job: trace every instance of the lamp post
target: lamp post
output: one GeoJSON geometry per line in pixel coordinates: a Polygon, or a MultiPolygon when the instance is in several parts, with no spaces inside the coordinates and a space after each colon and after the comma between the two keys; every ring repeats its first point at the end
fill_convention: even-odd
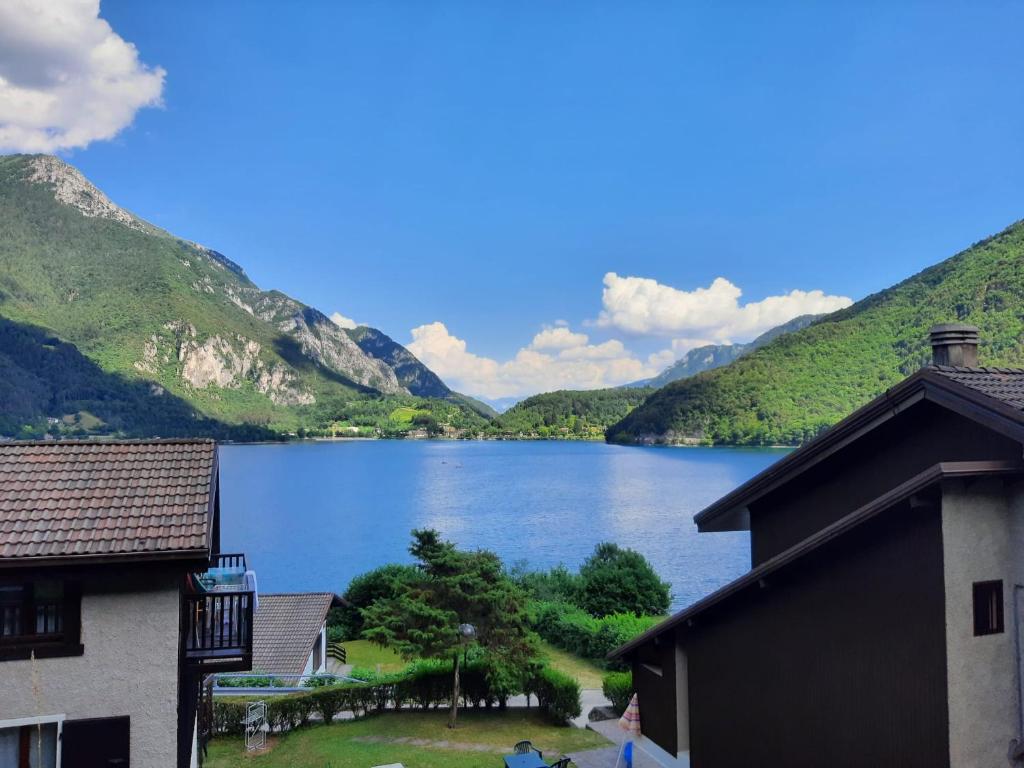
{"type": "Polygon", "coordinates": [[[464,648],[476,638],[476,629],[474,625],[467,623],[461,623],[458,628],[460,647],[455,649],[454,656],[453,672],[454,676],[453,681],[453,691],[448,728],[455,728],[456,726],[458,707],[458,701],[460,690],[459,672],[460,668],[460,649],[464,648]]]}

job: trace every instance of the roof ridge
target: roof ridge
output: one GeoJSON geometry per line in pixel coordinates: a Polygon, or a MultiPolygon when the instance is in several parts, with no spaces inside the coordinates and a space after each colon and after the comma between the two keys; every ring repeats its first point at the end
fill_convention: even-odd
{"type": "Polygon", "coordinates": [[[262,599],[266,597],[288,597],[311,596],[334,596],[338,594],[330,591],[305,591],[301,592],[260,592],[260,598],[262,599]]]}
{"type": "Polygon", "coordinates": [[[84,445],[94,445],[98,446],[117,445],[204,445],[208,444],[217,445],[217,441],[212,438],[155,438],[113,439],[109,440],[82,438],[71,438],[58,440],[13,440],[0,442],[0,448],[13,447],[35,447],[42,446],[53,447],[69,445],[79,446],[84,445]]]}
{"type": "Polygon", "coordinates": [[[942,373],[944,372],[965,373],[989,373],[1012,374],[1024,374],[1024,367],[983,366],[952,366],[929,364],[926,369],[942,373]]]}

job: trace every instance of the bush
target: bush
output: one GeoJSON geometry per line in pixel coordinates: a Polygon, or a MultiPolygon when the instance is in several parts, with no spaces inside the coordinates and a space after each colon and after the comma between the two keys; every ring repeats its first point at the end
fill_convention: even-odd
{"type": "Polygon", "coordinates": [[[287,684],[279,678],[255,670],[253,675],[233,677],[223,676],[218,677],[216,683],[217,687],[226,688],[249,687],[256,688],[279,687],[287,687],[287,684]]]}
{"type": "Polygon", "coordinates": [[[343,596],[346,603],[343,607],[331,609],[328,618],[329,627],[336,627],[335,635],[338,639],[331,642],[360,638],[363,626],[362,610],[381,598],[394,597],[400,586],[418,576],[418,572],[414,566],[409,565],[389,564],[360,575],[352,579],[343,596]]]}
{"type": "MultiPolygon", "coordinates": [[[[327,639],[329,644],[340,643],[349,638],[346,637],[346,626],[341,624],[336,624],[334,625],[328,625],[327,632],[327,639]]],[[[332,609],[332,611],[343,611],[343,609],[332,609]]],[[[344,619],[339,618],[339,622],[344,619]]]]}
{"type": "MultiPolygon", "coordinates": [[[[268,722],[273,730],[285,731],[305,726],[315,713],[329,724],[339,712],[351,711],[358,716],[374,711],[382,711],[390,706],[398,708],[410,703],[424,709],[447,707],[451,701],[452,663],[436,660],[424,660],[412,663],[402,672],[382,675],[366,670],[352,670],[363,681],[321,685],[300,693],[266,696],[268,722]]],[[[463,705],[477,707],[504,706],[509,696],[521,692],[534,694],[553,719],[560,723],[580,713],[579,687],[575,680],[563,674],[535,664],[527,670],[513,670],[483,657],[471,660],[460,669],[463,705]]],[[[214,701],[214,731],[221,734],[239,734],[243,732],[242,722],[249,700],[241,697],[217,697],[214,701]]]]}
{"type": "Polygon", "coordinates": [[[618,713],[624,712],[633,694],[633,684],[631,672],[612,672],[605,676],[602,683],[602,692],[611,702],[612,707],[618,713]]]}
{"type": "Polygon", "coordinates": [[[543,667],[531,682],[530,692],[537,696],[540,706],[546,709],[552,720],[560,724],[581,714],[580,689],[578,682],[573,678],[557,670],[547,667],[543,667]]]}
{"type": "Polygon", "coordinates": [[[337,676],[332,674],[316,674],[308,677],[302,682],[302,687],[311,688],[317,688],[334,685],[341,682],[337,676]]]}
{"type": "Polygon", "coordinates": [[[595,618],[579,608],[563,603],[547,603],[536,601],[529,604],[527,614],[532,627],[543,639],[573,654],[603,662],[609,653],[661,621],[661,617],[649,616],[639,616],[630,613],[609,615],[602,618],[595,618]]]}
{"type": "Polygon", "coordinates": [[[521,567],[513,569],[511,576],[530,598],[536,600],[576,604],[579,598],[581,583],[579,576],[571,572],[561,564],[547,571],[527,571],[521,567]]]}
{"type": "Polygon", "coordinates": [[[660,580],[653,568],[641,554],[631,549],[624,549],[613,543],[606,542],[597,545],[593,554],[584,562],[579,571],[580,585],[579,606],[594,616],[601,617],[618,613],[633,613],[639,615],[660,615],[666,613],[671,603],[669,585],[660,580]]]}

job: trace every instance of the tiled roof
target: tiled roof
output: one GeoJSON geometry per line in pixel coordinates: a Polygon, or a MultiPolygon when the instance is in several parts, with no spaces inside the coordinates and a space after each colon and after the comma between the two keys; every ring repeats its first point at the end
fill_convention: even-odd
{"type": "Polygon", "coordinates": [[[0,443],[0,561],[12,559],[26,563],[35,558],[62,558],[79,556],[146,555],[190,550],[205,551],[208,545],[209,516],[216,463],[216,444],[209,440],[154,440],[146,441],[72,441],[37,443],[0,443]]]}
{"type": "Polygon", "coordinates": [[[968,368],[943,366],[929,366],[929,370],[980,393],[998,400],[1018,410],[1024,410],[1024,369],[987,367],[968,368]]]}
{"type": "Polygon", "coordinates": [[[287,594],[259,594],[259,608],[255,611],[254,621],[252,670],[261,672],[281,674],[301,674],[329,610],[336,596],[331,593],[291,593],[287,594]]]}

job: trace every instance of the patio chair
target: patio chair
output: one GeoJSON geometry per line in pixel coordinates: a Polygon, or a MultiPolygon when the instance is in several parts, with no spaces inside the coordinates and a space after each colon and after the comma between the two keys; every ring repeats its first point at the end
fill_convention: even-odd
{"type": "Polygon", "coordinates": [[[558,760],[554,763],[549,766],[549,768],[568,768],[571,761],[571,758],[567,756],[563,756],[558,760]]]}
{"type": "Polygon", "coordinates": [[[533,743],[528,740],[522,740],[514,745],[514,753],[518,755],[521,754],[525,754],[531,751],[535,751],[540,758],[543,758],[542,752],[531,744],[533,743]]]}

